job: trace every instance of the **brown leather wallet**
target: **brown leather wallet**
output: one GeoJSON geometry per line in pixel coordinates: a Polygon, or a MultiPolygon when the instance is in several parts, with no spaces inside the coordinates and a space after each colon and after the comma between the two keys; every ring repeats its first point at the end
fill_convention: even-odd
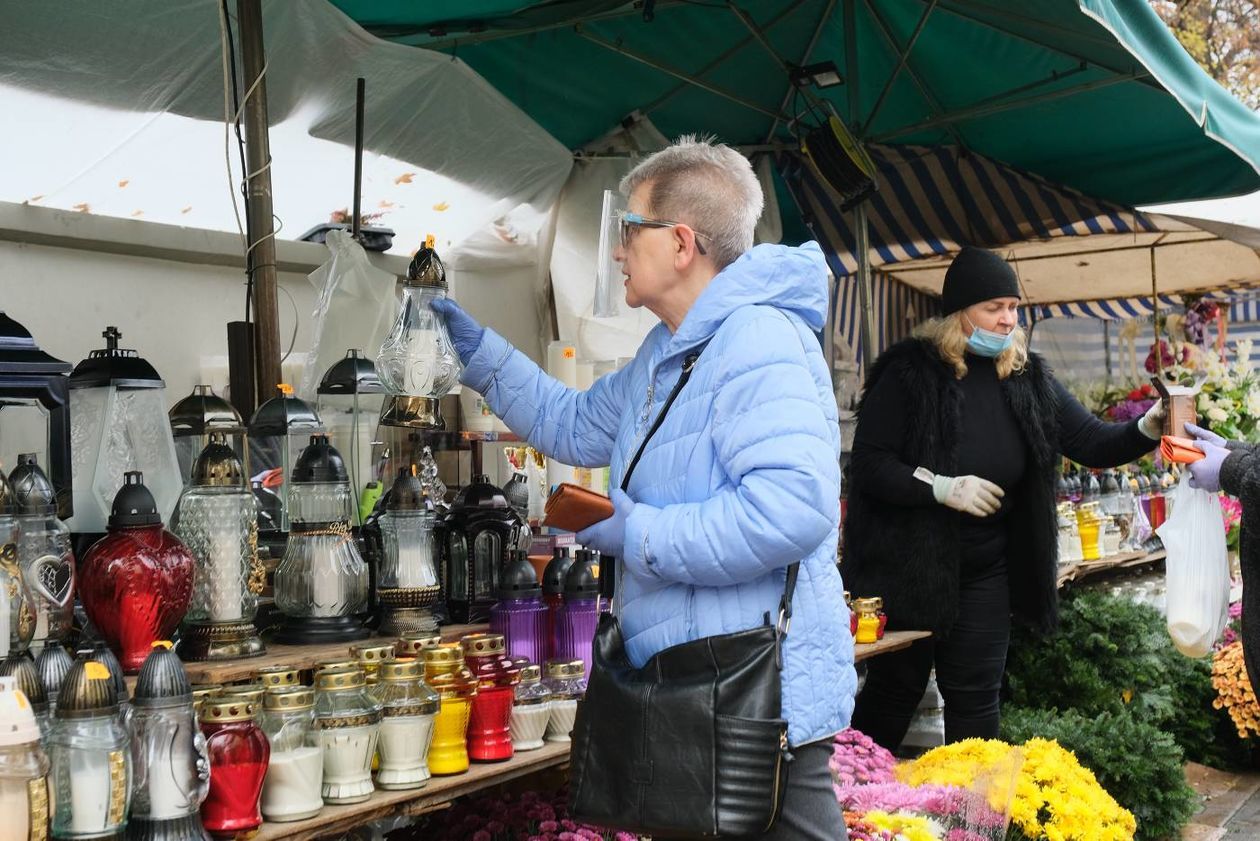
{"type": "Polygon", "coordinates": [[[1195,446],[1192,440],[1181,437],[1165,435],[1161,438],[1160,451],[1162,458],[1166,461],[1185,464],[1192,463],[1205,457],[1204,453],[1195,446]]]}
{"type": "Polygon", "coordinates": [[[560,483],[545,503],[543,525],[576,532],[614,515],[614,507],[610,499],[604,495],[570,483],[560,483]]]}

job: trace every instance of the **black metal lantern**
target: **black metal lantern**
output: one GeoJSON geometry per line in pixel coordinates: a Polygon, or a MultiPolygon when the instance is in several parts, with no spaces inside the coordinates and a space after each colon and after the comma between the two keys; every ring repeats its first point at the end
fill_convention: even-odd
{"type": "Polygon", "coordinates": [[[501,489],[491,484],[485,475],[477,475],[471,484],[461,490],[442,524],[442,584],[451,620],[460,623],[488,622],[490,607],[498,600],[499,576],[511,549],[527,548],[528,528],[508,502],[501,489]]]}
{"type": "Polygon", "coordinates": [[[67,375],[72,369],[71,364],[55,358],[40,349],[25,327],[0,310],[0,466],[6,473],[16,467],[18,454],[35,452],[37,462],[45,467],[56,493],[58,519],[67,520],[73,512],[70,418],[67,375]]]}
{"type": "Polygon", "coordinates": [[[169,416],[181,475],[185,488],[191,484],[193,467],[200,455],[210,443],[211,433],[223,433],[244,469],[245,477],[249,476],[247,433],[242,417],[230,402],[215,393],[210,385],[196,385],[192,393],[180,400],[170,409],[169,416]]]}

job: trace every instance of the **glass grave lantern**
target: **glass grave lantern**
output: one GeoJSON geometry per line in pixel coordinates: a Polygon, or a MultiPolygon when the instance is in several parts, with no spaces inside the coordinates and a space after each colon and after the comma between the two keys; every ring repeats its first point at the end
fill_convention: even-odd
{"type": "Polygon", "coordinates": [[[93,351],[75,367],[69,378],[71,420],[73,504],[74,515],[68,524],[76,537],[76,554],[81,557],[89,544],[104,534],[116,494],[123,485],[125,472],[143,472],[161,519],[168,522],[183,486],[167,414],[164,383],[153,366],[134,351],[118,347],[122,334],[112,325],[102,332],[107,347],[93,351]]]}
{"type": "Polygon", "coordinates": [[[283,643],[337,642],[359,640],[371,635],[358,617],[368,606],[369,572],[351,532],[351,498],[348,475],[340,453],[331,444],[327,435],[315,434],[297,460],[290,476],[289,511],[290,531],[285,554],[275,574],[275,605],[284,615],[283,625],[274,631],[275,641],[283,643]]]}
{"type": "Polygon", "coordinates": [[[312,435],[324,432],[324,426],[317,412],[307,403],[293,396],[293,388],[287,384],[279,384],[280,394],[259,406],[250,420],[248,430],[250,456],[248,461],[253,472],[251,486],[259,503],[258,517],[260,534],[283,544],[283,535],[289,531],[288,497],[290,474],[312,435]]]}
{"type": "Polygon", "coordinates": [[[248,478],[248,448],[246,427],[240,415],[231,403],[215,393],[210,385],[195,385],[192,393],[175,403],[168,415],[174,439],[181,477],[186,488],[190,483],[194,464],[210,442],[210,435],[217,433],[226,436],[229,444],[244,467],[248,478]]]}
{"type": "Polygon", "coordinates": [[[317,388],[317,412],[325,424],[332,442],[347,459],[357,523],[361,525],[371,511],[374,500],[367,500],[369,485],[375,490],[374,496],[380,496],[382,477],[372,464],[372,443],[384,395],[384,389],[372,360],[361,355],[358,349],[350,349],[345,356],[326,371],[317,388]]]}
{"type": "Polygon", "coordinates": [[[442,583],[451,621],[459,623],[488,622],[490,608],[499,599],[500,575],[510,550],[528,548],[529,530],[499,488],[489,483],[488,477],[480,474],[459,492],[449,512],[442,521],[441,536],[442,562],[442,583]]]}
{"type": "Polygon", "coordinates": [[[15,498],[18,529],[18,558],[24,580],[33,595],[36,621],[31,647],[38,653],[48,640],[59,641],[66,639],[72,629],[75,586],[75,564],[69,528],[58,518],[55,487],[40,467],[35,453],[25,453],[18,456],[18,464],[8,476],[15,498]]]}
{"type": "Polygon", "coordinates": [[[462,367],[443,318],[431,308],[433,301],[447,298],[448,290],[445,269],[433,246],[435,237],[429,235],[410,263],[403,285],[399,314],[391,331],[381,345],[376,364],[381,383],[392,397],[386,401],[381,418],[383,423],[436,430],[446,429],[440,412],[440,399],[457,385],[462,367]]]}
{"type": "Polygon", "coordinates": [[[266,574],[258,555],[257,502],[247,483],[238,457],[222,432],[213,432],[191,471],[191,484],[182,494],[171,530],[184,542],[196,561],[193,595],[179,643],[179,655],[188,662],[260,656],[266,652],[253,621],[266,574]]]}
{"type": "Polygon", "coordinates": [[[64,521],[72,515],[71,429],[67,374],[73,369],[70,364],[51,356],[39,348],[27,329],[0,310],[0,471],[7,473],[15,468],[19,453],[35,453],[39,464],[44,465],[55,490],[58,517],[64,521]]]}
{"type": "Polygon", "coordinates": [[[383,636],[400,637],[405,633],[437,634],[437,622],[430,609],[439,596],[434,530],[436,513],[427,489],[416,475],[414,467],[401,469],[385,500],[384,509],[377,520],[381,538],[381,556],[377,577],[377,593],[381,614],[379,631],[383,636]]]}

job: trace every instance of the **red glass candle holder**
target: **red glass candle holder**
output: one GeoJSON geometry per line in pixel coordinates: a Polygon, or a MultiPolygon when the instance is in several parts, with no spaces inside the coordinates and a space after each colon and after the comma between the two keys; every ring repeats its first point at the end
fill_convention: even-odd
{"type": "Polygon", "coordinates": [[[488,762],[502,761],[512,758],[514,751],[510,731],[510,723],[516,685],[520,679],[520,669],[506,657],[504,637],[500,634],[470,634],[460,640],[468,668],[478,680],[477,695],[473,698],[467,735],[468,754],[471,761],[488,762]]]}
{"type": "Polygon", "coordinates": [[[201,730],[206,737],[211,769],[209,792],[201,807],[202,826],[213,836],[231,838],[240,833],[257,829],[261,825],[260,796],[270,757],[270,744],[264,732],[256,722],[257,703],[241,698],[225,697],[207,699],[202,711],[201,730]]]}

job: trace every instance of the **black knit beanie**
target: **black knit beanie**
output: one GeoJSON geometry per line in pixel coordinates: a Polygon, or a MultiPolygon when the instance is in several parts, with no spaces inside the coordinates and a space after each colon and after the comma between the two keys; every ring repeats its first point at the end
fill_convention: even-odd
{"type": "Polygon", "coordinates": [[[968,246],[963,248],[951,263],[946,273],[942,293],[942,303],[945,314],[951,314],[983,301],[1005,297],[1020,297],[1018,279],[1012,268],[1002,257],[985,249],[968,246]]]}

